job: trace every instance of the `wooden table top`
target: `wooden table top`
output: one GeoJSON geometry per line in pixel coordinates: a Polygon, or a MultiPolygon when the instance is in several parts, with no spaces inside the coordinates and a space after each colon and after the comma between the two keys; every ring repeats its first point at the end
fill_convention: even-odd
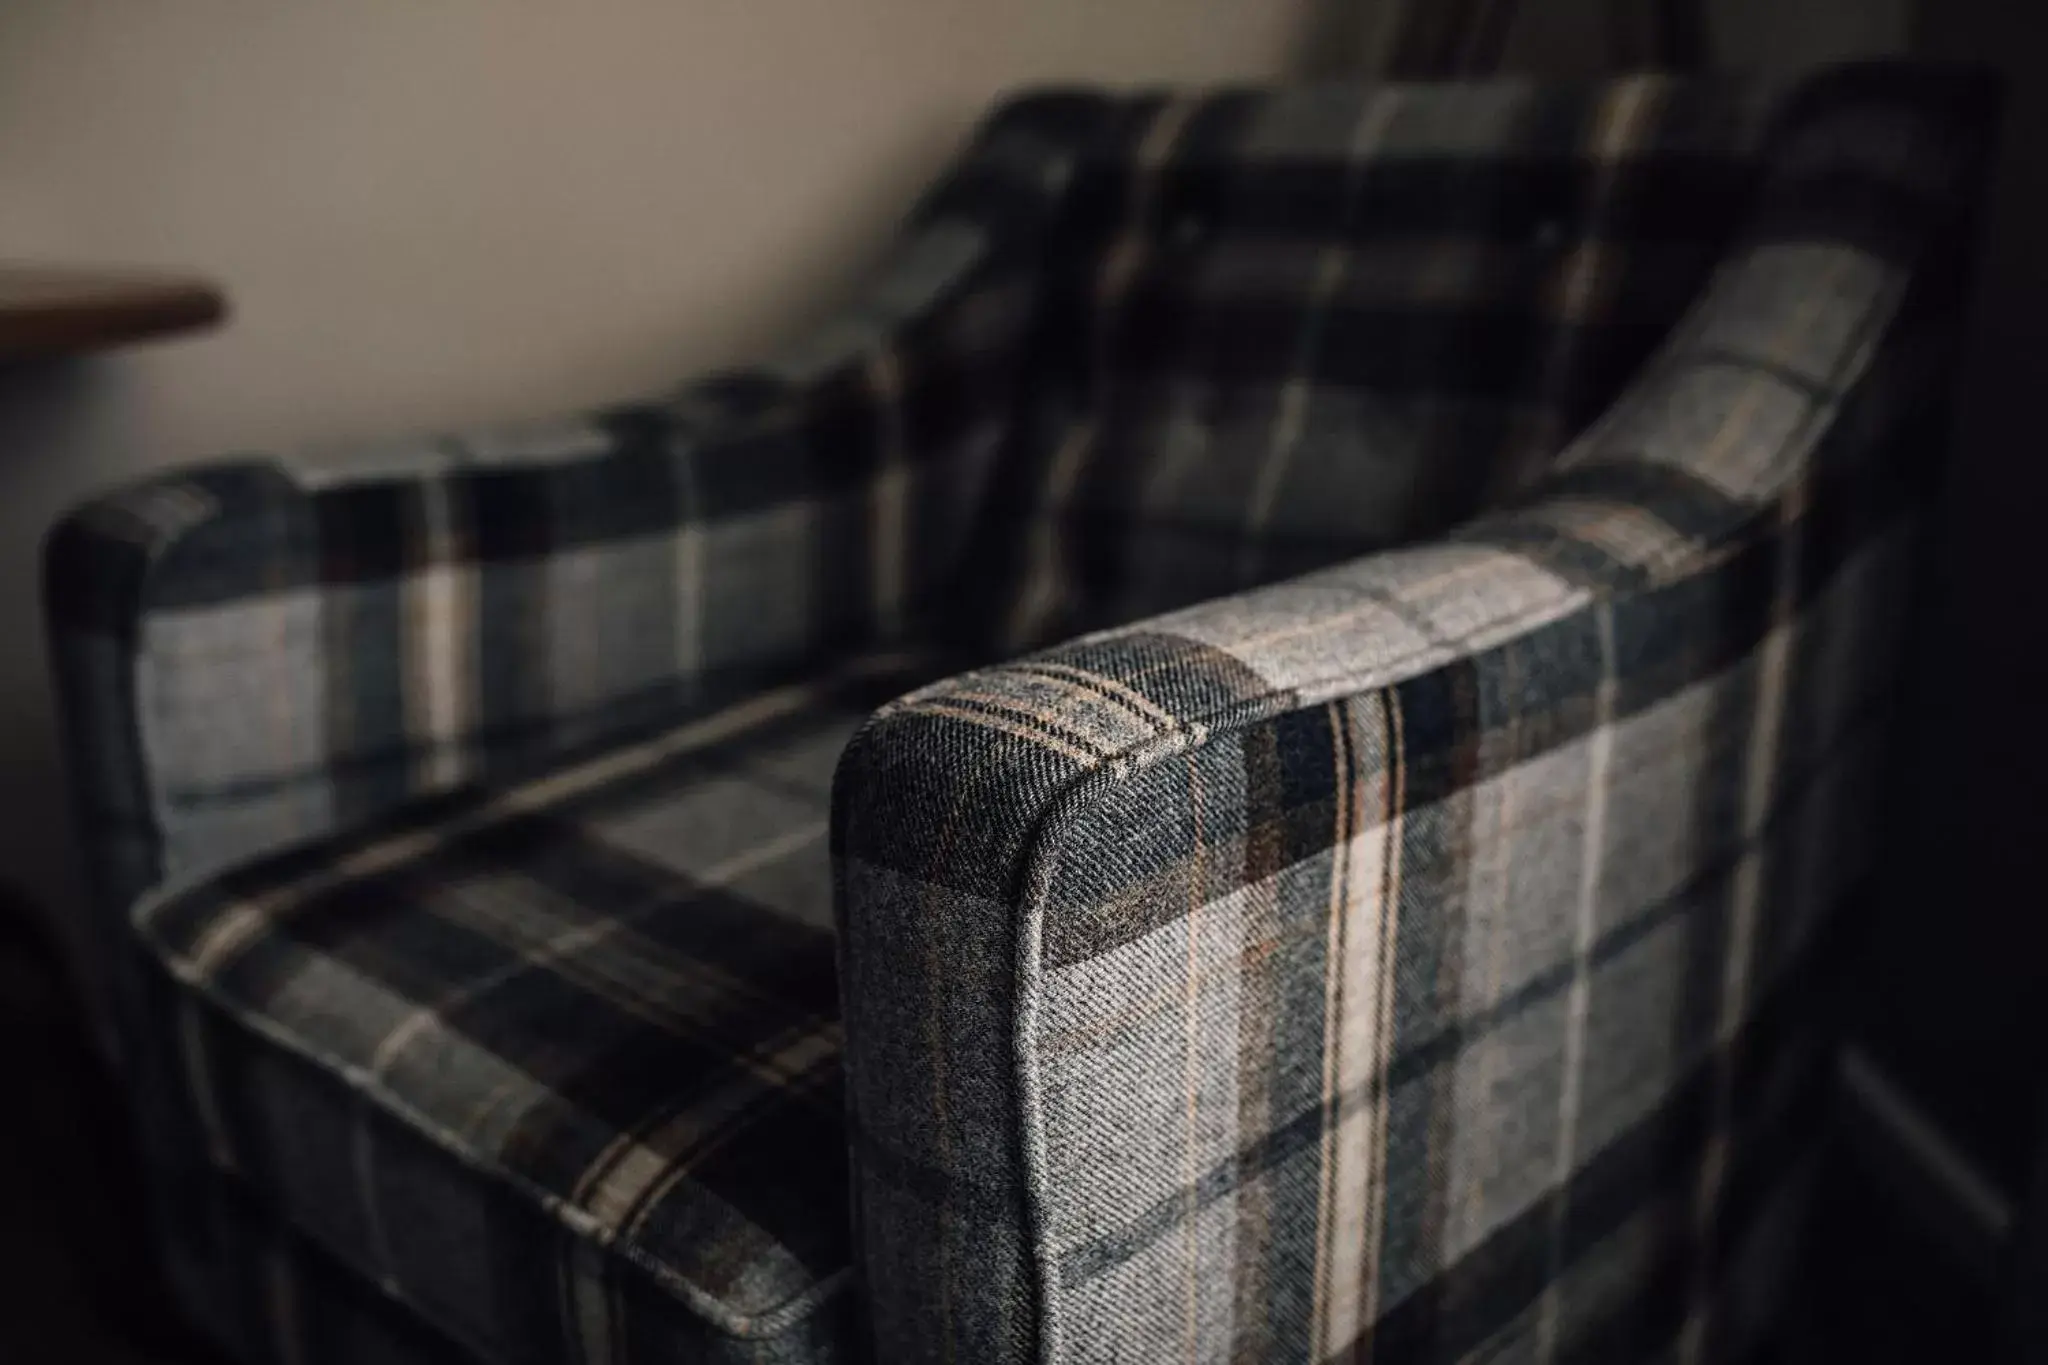
{"type": "Polygon", "coordinates": [[[0,262],[0,362],[79,354],[151,338],[214,326],[226,315],[226,301],[220,290],[206,280],[178,275],[124,270],[105,270],[0,262]]]}

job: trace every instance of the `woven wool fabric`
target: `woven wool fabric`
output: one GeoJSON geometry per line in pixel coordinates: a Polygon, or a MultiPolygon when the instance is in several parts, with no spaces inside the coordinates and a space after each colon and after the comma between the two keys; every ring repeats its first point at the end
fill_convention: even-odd
{"type": "Polygon", "coordinates": [[[892,1360],[1728,1359],[1755,1344],[1785,1262],[1822,1087],[1830,926],[1872,868],[1871,814],[1904,604],[1913,507],[1937,446],[1976,113],[1957,88],[1864,72],[1820,82],[1782,112],[1740,241],[1644,372],[1523,501],[1436,541],[1191,608],[941,683],[886,708],[849,747],[834,811],[860,1242],[882,1356],[892,1360]]]}
{"type": "Polygon", "coordinates": [[[1771,1317],[1812,1153],[1838,932],[1863,883],[1919,508],[1936,459],[1989,101],[1968,74],[1880,64],[1775,87],[1660,79],[1137,95],[1050,91],[1009,102],[920,206],[881,280],[839,318],[768,364],[564,425],[173,472],[93,502],[60,524],[47,551],[52,642],[124,1048],[180,1299],[244,1359],[919,1361],[1683,1359],[1738,1357],[1771,1317]],[[883,666],[904,686],[1060,639],[1054,647],[930,684],[879,711],[845,749],[823,850],[824,776],[883,666]]]}
{"type": "Polygon", "coordinates": [[[202,1198],[183,1215],[214,1240],[265,1236],[225,1201],[223,1179],[309,1244],[292,1262],[337,1262],[487,1360],[838,1360],[851,1297],[838,1025],[825,839],[831,765],[866,707],[891,689],[869,682],[785,689],[507,788],[457,794],[408,808],[404,816],[144,902],[136,923],[155,966],[151,1010],[166,1038],[149,1062],[172,1074],[184,1124],[203,1144],[202,1198]]]}
{"type": "Polygon", "coordinates": [[[976,547],[983,591],[969,624],[1010,650],[1185,605],[1438,532],[1525,485],[1618,391],[1697,293],[1746,201],[1773,92],[1763,86],[1641,77],[1575,87],[1506,80],[1474,89],[1337,87],[1021,105],[1011,117],[1070,150],[1056,266],[1048,271],[1023,419],[976,547]]]}
{"type": "Polygon", "coordinates": [[[431,441],[197,466],[118,490],[65,517],[46,545],[46,600],[66,728],[97,887],[115,925],[148,886],[359,821],[409,796],[516,775],[566,748],[642,730],[815,671],[846,653],[904,641],[949,578],[993,457],[1026,319],[1029,258],[1010,242],[1033,224],[970,192],[977,174],[966,168],[939,186],[874,284],[840,316],[762,366],[697,382],[670,401],[614,409],[570,421],[458,433],[431,441]]]}

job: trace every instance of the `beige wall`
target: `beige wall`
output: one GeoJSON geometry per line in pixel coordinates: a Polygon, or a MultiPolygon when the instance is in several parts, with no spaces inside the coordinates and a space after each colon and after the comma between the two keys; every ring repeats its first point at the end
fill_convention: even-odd
{"type": "Polygon", "coordinates": [[[62,369],[0,372],[0,670],[0,877],[58,909],[73,903],[36,605],[36,542],[53,514],[89,489],[151,467],[237,448],[356,438],[552,411],[663,388],[702,366],[738,359],[819,308],[884,240],[891,221],[995,91],[1039,80],[1196,81],[1277,73],[1303,42],[1305,4],[1290,0],[368,0],[277,5],[269,0],[5,0],[0,21],[0,254],[10,258],[155,263],[203,269],[227,285],[237,314],[228,330],[62,369]]]}

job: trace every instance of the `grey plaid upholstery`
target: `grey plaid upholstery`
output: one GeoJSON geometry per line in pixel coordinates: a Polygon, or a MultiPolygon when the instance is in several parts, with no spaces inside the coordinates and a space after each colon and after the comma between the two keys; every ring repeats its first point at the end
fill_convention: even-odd
{"type": "Polygon", "coordinates": [[[919,208],[884,278],[838,321],[770,364],[569,425],[320,460],[249,459],[174,473],[82,508],[50,540],[47,597],[72,762],[107,924],[118,1018],[180,1297],[245,1359],[910,1361],[1732,1359],[1759,1339],[1793,1243],[1841,928],[1863,880],[1916,520],[1934,466],[1989,104],[1974,75],[1888,64],[1769,87],[1661,80],[1148,95],[1041,92],[1004,105],[919,208]],[[837,752],[866,705],[914,683],[837,752]]]}
{"type": "Polygon", "coordinates": [[[882,1357],[892,1360],[1726,1359],[1754,1346],[1785,1261],[1814,1129],[1833,920],[1871,870],[1870,818],[1917,504],[1935,461],[1975,118],[1956,88],[1864,72],[1817,83],[1778,115],[1748,221],[1712,281],[1633,384],[1522,499],[1436,540],[1105,632],[923,689],[884,709],[852,743],[838,775],[835,833],[859,1238],[882,1357]]]}
{"type": "MultiPolygon", "coordinates": [[[[298,1259],[342,1266],[487,1360],[840,1360],[851,1300],[842,1093],[826,837],[831,771],[848,735],[900,674],[886,670],[783,688],[518,783],[417,802],[395,817],[143,900],[135,920],[152,967],[150,1011],[161,1032],[146,1061],[169,1085],[177,1125],[204,1149],[190,1174],[210,1196],[194,1220],[214,1240],[263,1237],[306,1244],[298,1259]],[[274,1227],[237,1225],[226,1183],[273,1216],[274,1227]]],[[[191,1294],[226,1316],[236,1295],[201,1284],[191,1294]]],[[[265,1330],[299,1335],[288,1313],[265,1330]]],[[[235,1256],[194,1258],[233,1269],[235,1256]]]]}

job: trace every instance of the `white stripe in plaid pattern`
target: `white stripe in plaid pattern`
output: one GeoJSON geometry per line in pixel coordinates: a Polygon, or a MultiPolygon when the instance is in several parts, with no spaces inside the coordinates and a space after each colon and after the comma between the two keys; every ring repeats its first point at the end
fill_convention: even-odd
{"type": "Polygon", "coordinates": [[[1615,737],[1616,647],[1612,606],[1601,602],[1592,608],[1597,621],[1602,661],[1585,777],[1586,798],[1571,957],[1571,982],[1567,996],[1556,1158],[1551,1174],[1551,1187],[1558,1192],[1551,1218],[1549,1264],[1538,1325],[1538,1359],[1546,1365],[1555,1359],[1560,1288],[1565,1264],[1564,1241],[1571,1200],[1563,1196],[1579,1163],[1578,1122],[1586,1054],[1586,1037],[1591,988],[1591,956],[1598,926],[1606,852],[1607,808],[1615,737]]]}
{"type": "MultiPolygon", "coordinates": [[[[1786,492],[1778,520],[1788,543],[1777,559],[1771,627],[1757,650],[1756,691],[1743,776],[1740,818],[1745,850],[1735,872],[1725,944],[1726,957],[1713,1038],[1714,1050],[1726,1056],[1746,1017],[1769,843],[1761,838],[1778,789],[1777,772],[1793,642],[1800,629],[1796,600],[1799,559],[1797,531],[1806,512],[1803,484],[1786,492]]],[[[1730,1151],[1733,1067],[1725,1064],[1718,1069],[1713,1098],[1713,1128],[1697,1180],[1692,1211],[1698,1246],[1709,1246],[1719,1216],[1730,1151]]],[[[1710,1256],[1698,1257],[1687,1318],[1679,1342],[1679,1365],[1697,1365],[1708,1347],[1715,1298],[1710,1256]]]]}
{"type": "Polygon", "coordinates": [[[574,1339],[563,1344],[579,1351],[582,1365],[608,1365],[618,1359],[615,1326],[617,1319],[614,1278],[606,1273],[604,1253],[598,1246],[577,1242],[562,1259],[560,1270],[561,1291],[564,1301],[563,1322],[573,1330],[574,1339]]]}
{"type": "Polygon", "coordinates": [[[1618,563],[1659,572],[1659,566],[1682,562],[1697,548],[1691,538],[1648,509],[1564,495],[1546,500],[1522,514],[1527,521],[1551,526],[1581,544],[1605,551],[1618,563]]]}
{"type": "Polygon", "coordinates": [[[1520,555],[1488,546],[1433,544],[1372,556],[1343,566],[1155,619],[1151,627],[1217,648],[1265,678],[1275,691],[1293,692],[1307,705],[1364,692],[1421,673],[1461,653],[1476,652],[1570,614],[1587,603],[1591,592],[1552,574],[1520,555]]]}
{"type": "MultiPolygon", "coordinates": [[[[197,825],[213,814],[204,803],[205,795],[238,782],[275,782],[295,773],[316,770],[326,758],[334,702],[325,683],[328,650],[350,643],[341,635],[359,593],[340,598],[309,588],[292,588],[235,604],[158,612],[145,619],[134,668],[140,738],[154,764],[152,799],[197,825]],[[222,712],[235,718],[233,727],[221,723],[222,712]]],[[[181,850],[171,864],[182,869],[217,859],[202,835],[189,836],[175,822],[165,830],[166,843],[181,850]]],[[[322,793],[305,799],[307,818],[332,818],[322,793]]]]}
{"type": "Polygon", "coordinates": [[[942,715],[1041,745],[1092,770],[1113,752],[1180,729],[1179,723],[1128,687],[1058,664],[1028,659],[1005,667],[1008,679],[1029,678],[1034,686],[1025,690],[996,690],[949,684],[938,699],[914,692],[895,705],[914,704],[919,711],[942,715]]]}
{"type": "MultiPolygon", "coordinates": [[[[1670,84],[1663,78],[1648,75],[1624,78],[1613,83],[1603,94],[1594,116],[1595,129],[1587,151],[1595,164],[1592,211],[1597,216],[1619,187],[1619,166],[1641,145],[1647,127],[1654,118],[1670,84]]],[[[1560,295],[1556,316],[1573,320],[1591,317],[1600,307],[1608,243],[1584,242],[1568,257],[1558,282],[1560,295]]],[[[1558,364],[1559,357],[1552,355],[1551,364],[1558,364]]]]}
{"type": "Polygon", "coordinates": [[[281,453],[280,462],[298,488],[311,492],[350,487],[390,479],[438,481],[446,477],[459,463],[454,443],[421,436],[402,436],[397,439],[307,444],[281,453]]]}
{"type": "Polygon", "coordinates": [[[576,462],[600,458],[610,450],[610,439],[600,427],[578,416],[503,424],[444,438],[403,438],[370,444],[358,443],[304,446],[283,455],[282,462],[299,488],[314,491],[360,486],[396,478],[436,484],[464,465],[522,465],[576,462]]]}
{"type": "Polygon", "coordinates": [[[1406,802],[1401,709],[1390,691],[1381,705],[1341,706],[1339,733],[1349,742],[1339,755],[1339,836],[1333,847],[1332,930],[1336,956],[1325,972],[1326,989],[1321,1198],[1316,1236],[1316,1359],[1322,1359],[1350,1345],[1379,1315],[1380,1247],[1385,1227],[1387,1098],[1379,1083],[1392,1056],[1406,802]]]}
{"type": "MultiPolygon", "coordinates": [[[[1775,392],[1766,384],[1751,384],[1724,420],[1719,436],[1702,451],[1695,451],[1685,465],[1690,473],[1712,480],[1729,493],[1742,497],[1751,489],[1796,477],[1804,470],[1809,452],[1826,425],[1810,410],[1792,438],[1776,443],[1755,442],[1751,434],[1751,420],[1775,392]]],[[[1844,252],[1817,264],[1817,277],[1775,334],[1774,341],[1789,341],[1792,348],[1826,324],[1862,330],[1861,345],[1838,345],[1827,352],[1836,362],[1819,377],[1838,404],[1840,392],[1868,365],[1880,340],[1878,323],[1897,301],[1896,275],[1856,292],[1859,307],[1829,311],[1838,284],[1860,263],[1844,252]]],[[[1783,345],[1773,345],[1771,351],[1786,349],[1783,345]]]]}
{"type": "Polygon", "coordinates": [[[922,708],[933,714],[945,715],[979,726],[1042,745],[1089,768],[1098,765],[1106,755],[1099,749],[1083,749],[1070,744],[1048,729],[1037,729],[1025,724],[983,711],[971,710],[943,702],[930,702],[922,708]]]}
{"type": "MultiPolygon", "coordinates": [[[[387,1035],[370,1060],[369,1075],[380,1078],[425,1031],[445,1031],[447,1015],[534,967],[555,966],[608,940],[669,903],[664,894],[643,905],[610,909],[605,916],[580,923],[552,916],[537,887],[521,882],[477,887],[478,897],[465,897],[457,887],[448,888],[448,905],[480,904],[486,894],[501,913],[477,915],[474,922],[497,941],[514,944],[517,953],[494,971],[465,980],[461,987],[418,1007],[387,1035]]],[[[821,822],[785,834],[738,853],[692,881],[700,889],[722,888],[753,870],[823,838],[827,827],[821,822]]]]}
{"type": "Polygon", "coordinates": [[[404,729],[420,745],[417,761],[422,770],[415,779],[424,790],[452,785],[463,778],[461,738],[475,726],[470,707],[476,695],[475,635],[463,626],[476,612],[477,568],[472,558],[459,554],[454,542],[448,486],[443,479],[427,479],[420,484],[419,510],[423,521],[421,542],[427,563],[404,576],[399,589],[404,623],[400,657],[412,673],[403,689],[403,702],[409,712],[404,729]]]}
{"type": "MultiPolygon", "coordinates": [[[[1197,873],[1190,881],[1183,992],[1180,1010],[1182,1025],[1182,1097],[1181,1188],[1194,1189],[1203,1147],[1197,1136],[1201,1130],[1201,1098],[1205,1078],[1202,1030],[1202,997],[1205,980],[1201,950],[1205,917],[1196,890],[1204,881],[1200,870],[1206,854],[1205,793],[1194,754],[1187,754],[1188,794],[1194,838],[1193,855],[1197,873]]],[[[1198,1359],[1200,1350],[1200,1295],[1203,1266],[1200,1219],[1188,1217],[1182,1230],[1187,1242],[1183,1262],[1180,1358],[1191,1363],[1198,1359]]]]}
{"type": "Polygon", "coordinates": [[[180,533],[209,519],[215,512],[218,504],[203,490],[177,484],[134,489],[90,505],[80,514],[97,529],[111,536],[152,550],[175,539],[180,533]]]}
{"type": "Polygon", "coordinates": [[[459,463],[497,467],[524,465],[552,465],[600,459],[611,453],[612,443],[601,426],[578,416],[562,418],[544,418],[528,422],[486,426],[450,437],[459,463]]]}
{"type": "MultiPolygon", "coordinates": [[[[677,675],[692,689],[699,686],[705,664],[704,627],[704,605],[707,588],[705,569],[705,526],[695,517],[684,517],[671,536],[675,609],[673,661],[677,675]]],[[[697,457],[693,455],[675,461],[681,483],[679,495],[684,508],[695,507],[700,496],[697,483],[697,457]]]]}

